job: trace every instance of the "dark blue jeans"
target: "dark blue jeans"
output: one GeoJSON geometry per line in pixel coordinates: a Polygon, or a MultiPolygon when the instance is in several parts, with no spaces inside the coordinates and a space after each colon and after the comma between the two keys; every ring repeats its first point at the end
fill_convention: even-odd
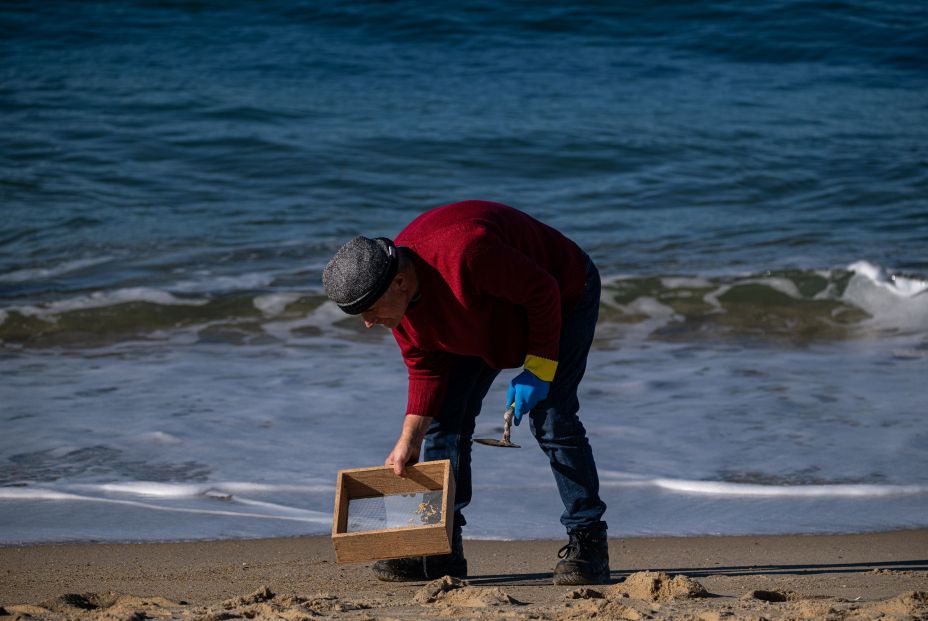
{"type": "MultiPolygon", "coordinates": [[[[600,498],[598,474],[585,430],[578,417],[579,404],[577,389],[585,371],[587,356],[592,342],[599,309],[600,276],[591,260],[588,264],[584,293],[576,308],[562,318],[558,367],[547,398],[537,405],[530,414],[531,429],[539,445],[548,457],[564,507],[561,522],[569,531],[579,528],[605,528],[606,524],[601,518],[607,507],[600,498]]],[[[472,495],[471,468],[471,441],[482,402],[499,371],[490,367],[478,357],[456,356],[453,364],[446,395],[440,415],[433,420],[424,439],[423,460],[450,459],[456,483],[455,514],[454,522],[456,531],[466,523],[461,511],[470,503],[472,495]]]]}

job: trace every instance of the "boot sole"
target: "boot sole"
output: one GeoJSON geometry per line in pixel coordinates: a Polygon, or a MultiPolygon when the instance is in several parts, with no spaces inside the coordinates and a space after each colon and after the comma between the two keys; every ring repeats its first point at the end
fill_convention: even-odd
{"type": "Polygon", "coordinates": [[[559,586],[573,586],[596,585],[611,584],[611,578],[608,573],[597,576],[590,576],[577,572],[570,572],[572,573],[557,574],[553,576],[553,584],[559,586]]]}
{"type": "Polygon", "coordinates": [[[373,574],[378,580],[386,582],[419,582],[426,581],[426,578],[424,574],[416,576],[406,575],[401,575],[390,572],[384,572],[373,570],[373,574]]]}

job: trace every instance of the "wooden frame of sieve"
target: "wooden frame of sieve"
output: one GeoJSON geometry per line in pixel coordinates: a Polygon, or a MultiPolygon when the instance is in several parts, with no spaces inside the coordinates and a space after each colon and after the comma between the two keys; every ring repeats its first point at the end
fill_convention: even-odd
{"type": "Polygon", "coordinates": [[[446,554],[451,553],[455,484],[449,459],[419,463],[407,467],[407,477],[403,478],[395,475],[392,466],[342,470],[338,471],[332,534],[337,563],[356,563],[385,559],[446,554]],[[434,524],[352,532],[347,532],[349,500],[432,491],[442,490],[440,521],[434,524]]]}

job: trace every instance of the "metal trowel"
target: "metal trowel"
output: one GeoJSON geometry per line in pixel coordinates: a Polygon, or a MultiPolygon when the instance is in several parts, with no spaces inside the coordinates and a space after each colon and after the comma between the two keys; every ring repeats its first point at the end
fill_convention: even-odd
{"type": "Polygon", "coordinates": [[[511,428],[514,416],[515,405],[513,404],[508,408],[504,414],[504,426],[502,439],[488,438],[482,438],[474,439],[473,442],[479,443],[490,446],[514,448],[521,448],[520,445],[515,444],[510,441],[511,428]]]}

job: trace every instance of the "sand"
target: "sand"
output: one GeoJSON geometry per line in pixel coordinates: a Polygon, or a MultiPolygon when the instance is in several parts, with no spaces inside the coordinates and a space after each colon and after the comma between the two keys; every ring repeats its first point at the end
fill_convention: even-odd
{"type": "Polygon", "coordinates": [[[349,619],[671,619],[701,620],[760,619],[924,619],[928,620],[928,529],[883,533],[844,535],[611,539],[610,544],[613,584],[587,587],[555,587],[549,578],[561,541],[465,541],[471,573],[467,580],[441,579],[426,583],[382,583],[372,578],[368,565],[337,565],[328,537],[156,544],[85,544],[0,547],[0,619],[203,619],[274,619],[297,620],[333,617],[349,619]]]}

